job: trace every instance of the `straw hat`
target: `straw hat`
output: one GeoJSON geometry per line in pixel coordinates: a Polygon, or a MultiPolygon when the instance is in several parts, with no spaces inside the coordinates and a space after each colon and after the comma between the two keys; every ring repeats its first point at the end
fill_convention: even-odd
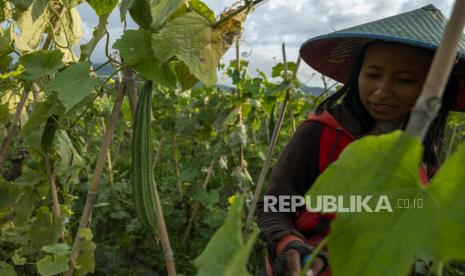
{"type": "MultiPolygon", "coordinates": [[[[303,60],[314,69],[327,76],[337,81],[344,83],[348,78],[352,67],[357,57],[358,50],[366,43],[375,40],[381,40],[389,42],[395,42],[428,49],[435,50],[439,47],[443,33],[447,23],[447,19],[441,12],[441,11],[432,5],[429,5],[424,7],[408,12],[353,27],[323,35],[315,37],[303,43],[300,49],[300,54],[303,60]]],[[[459,90],[458,97],[455,105],[454,110],[459,111],[465,111],[465,37],[462,35],[457,56],[457,61],[454,67],[454,73],[460,73],[459,90]]]]}

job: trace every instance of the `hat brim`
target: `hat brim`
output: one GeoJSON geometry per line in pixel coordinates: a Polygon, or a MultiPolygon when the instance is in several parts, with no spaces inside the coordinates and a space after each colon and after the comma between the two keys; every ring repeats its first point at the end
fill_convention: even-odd
{"type": "MultiPolygon", "coordinates": [[[[436,50],[437,46],[419,41],[396,37],[361,33],[332,33],[332,34],[315,37],[303,43],[300,49],[300,56],[306,63],[317,71],[339,82],[343,83],[347,82],[358,55],[359,51],[363,45],[371,41],[378,40],[382,41],[399,43],[431,50],[436,50]]],[[[453,110],[465,112],[465,88],[459,89],[458,98],[453,110]]],[[[457,62],[454,69],[458,71],[465,71],[465,54],[458,51],[457,62]]]]}

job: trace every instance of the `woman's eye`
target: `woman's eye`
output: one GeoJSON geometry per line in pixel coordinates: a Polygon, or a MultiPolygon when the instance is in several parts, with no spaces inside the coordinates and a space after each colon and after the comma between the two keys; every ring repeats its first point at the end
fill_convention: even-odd
{"type": "Polygon", "coordinates": [[[381,76],[379,74],[375,73],[366,73],[364,75],[368,78],[373,79],[377,79],[381,76]]]}
{"type": "Polygon", "coordinates": [[[416,79],[399,79],[399,82],[404,84],[408,84],[413,83],[417,81],[416,79]]]}

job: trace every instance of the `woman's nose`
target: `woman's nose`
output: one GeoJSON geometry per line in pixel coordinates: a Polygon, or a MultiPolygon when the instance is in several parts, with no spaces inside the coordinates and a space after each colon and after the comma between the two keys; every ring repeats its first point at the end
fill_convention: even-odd
{"type": "Polygon", "coordinates": [[[378,95],[379,96],[384,96],[391,95],[394,87],[393,81],[388,77],[384,78],[382,78],[378,84],[376,91],[374,93],[378,95]]]}

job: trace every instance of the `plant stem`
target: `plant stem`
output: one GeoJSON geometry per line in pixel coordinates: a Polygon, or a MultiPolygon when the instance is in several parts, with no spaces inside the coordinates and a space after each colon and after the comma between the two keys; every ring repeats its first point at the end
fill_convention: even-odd
{"type": "Polygon", "coordinates": [[[125,84],[124,82],[120,85],[117,97],[115,101],[106,132],[100,148],[98,157],[94,173],[92,177],[83,213],[80,220],[79,228],[74,239],[73,247],[71,253],[69,270],[64,274],[68,276],[73,275],[80,249],[80,243],[79,230],[88,227],[89,221],[92,213],[104,165],[107,157],[107,153],[111,142],[114,129],[118,120],[119,115],[125,92],[125,84]]]}
{"type": "Polygon", "coordinates": [[[8,130],[6,139],[1,151],[0,156],[0,171],[2,171],[4,167],[4,163],[6,159],[7,155],[15,133],[20,116],[29,94],[29,90],[24,90],[24,91],[18,104],[16,108],[16,111],[8,130]]]}
{"type": "MultiPolygon", "coordinates": [[[[58,197],[56,184],[51,163],[47,152],[45,152],[43,157],[47,175],[49,180],[51,197],[52,201],[52,212],[54,220],[54,223],[58,223],[60,220],[61,214],[60,210],[58,197]]],[[[64,229],[60,234],[60,241],[63,242],[64,240],[64,229]]]]}
{"type": "MultiPolygon", "coordinates": [[[[240,60],[240,52],[239,39],[237,39],[236,44],[236,68],[238,72],[239,76],[240,76],[240,71],[241,67],[240,60]]],[[[239,166],[244,169],[244,151],[242,143],[239,146],[239,166]]],[[[241,106],[239,106],[238,115],[239,126],[243,126],[242,110],[241,106]]],[[[237,95],[240,101],[241,98],[242,100],[242,91],[239,86],[238,84],[237,87],[237,95]]]]}
{"type": "Polygon", "coordinates": [[[135,88],[134,77],[132,69],[129,65],[123,69],[123,78],[125,82],[126,88],[126,92],[128,97],[131,110],[133,118],[135,115],[138,98],[137,100],[137,92],[135,88]]]}
{"type": "Polygon", "coordinates": [[[455,123],[452,135],[450,141],[449,146],[446,157],[445,156],[445,160],[447,160],[451,153],[453,145],[453,141],[454,142],[457,131],[459,125],[455,123]]]}

